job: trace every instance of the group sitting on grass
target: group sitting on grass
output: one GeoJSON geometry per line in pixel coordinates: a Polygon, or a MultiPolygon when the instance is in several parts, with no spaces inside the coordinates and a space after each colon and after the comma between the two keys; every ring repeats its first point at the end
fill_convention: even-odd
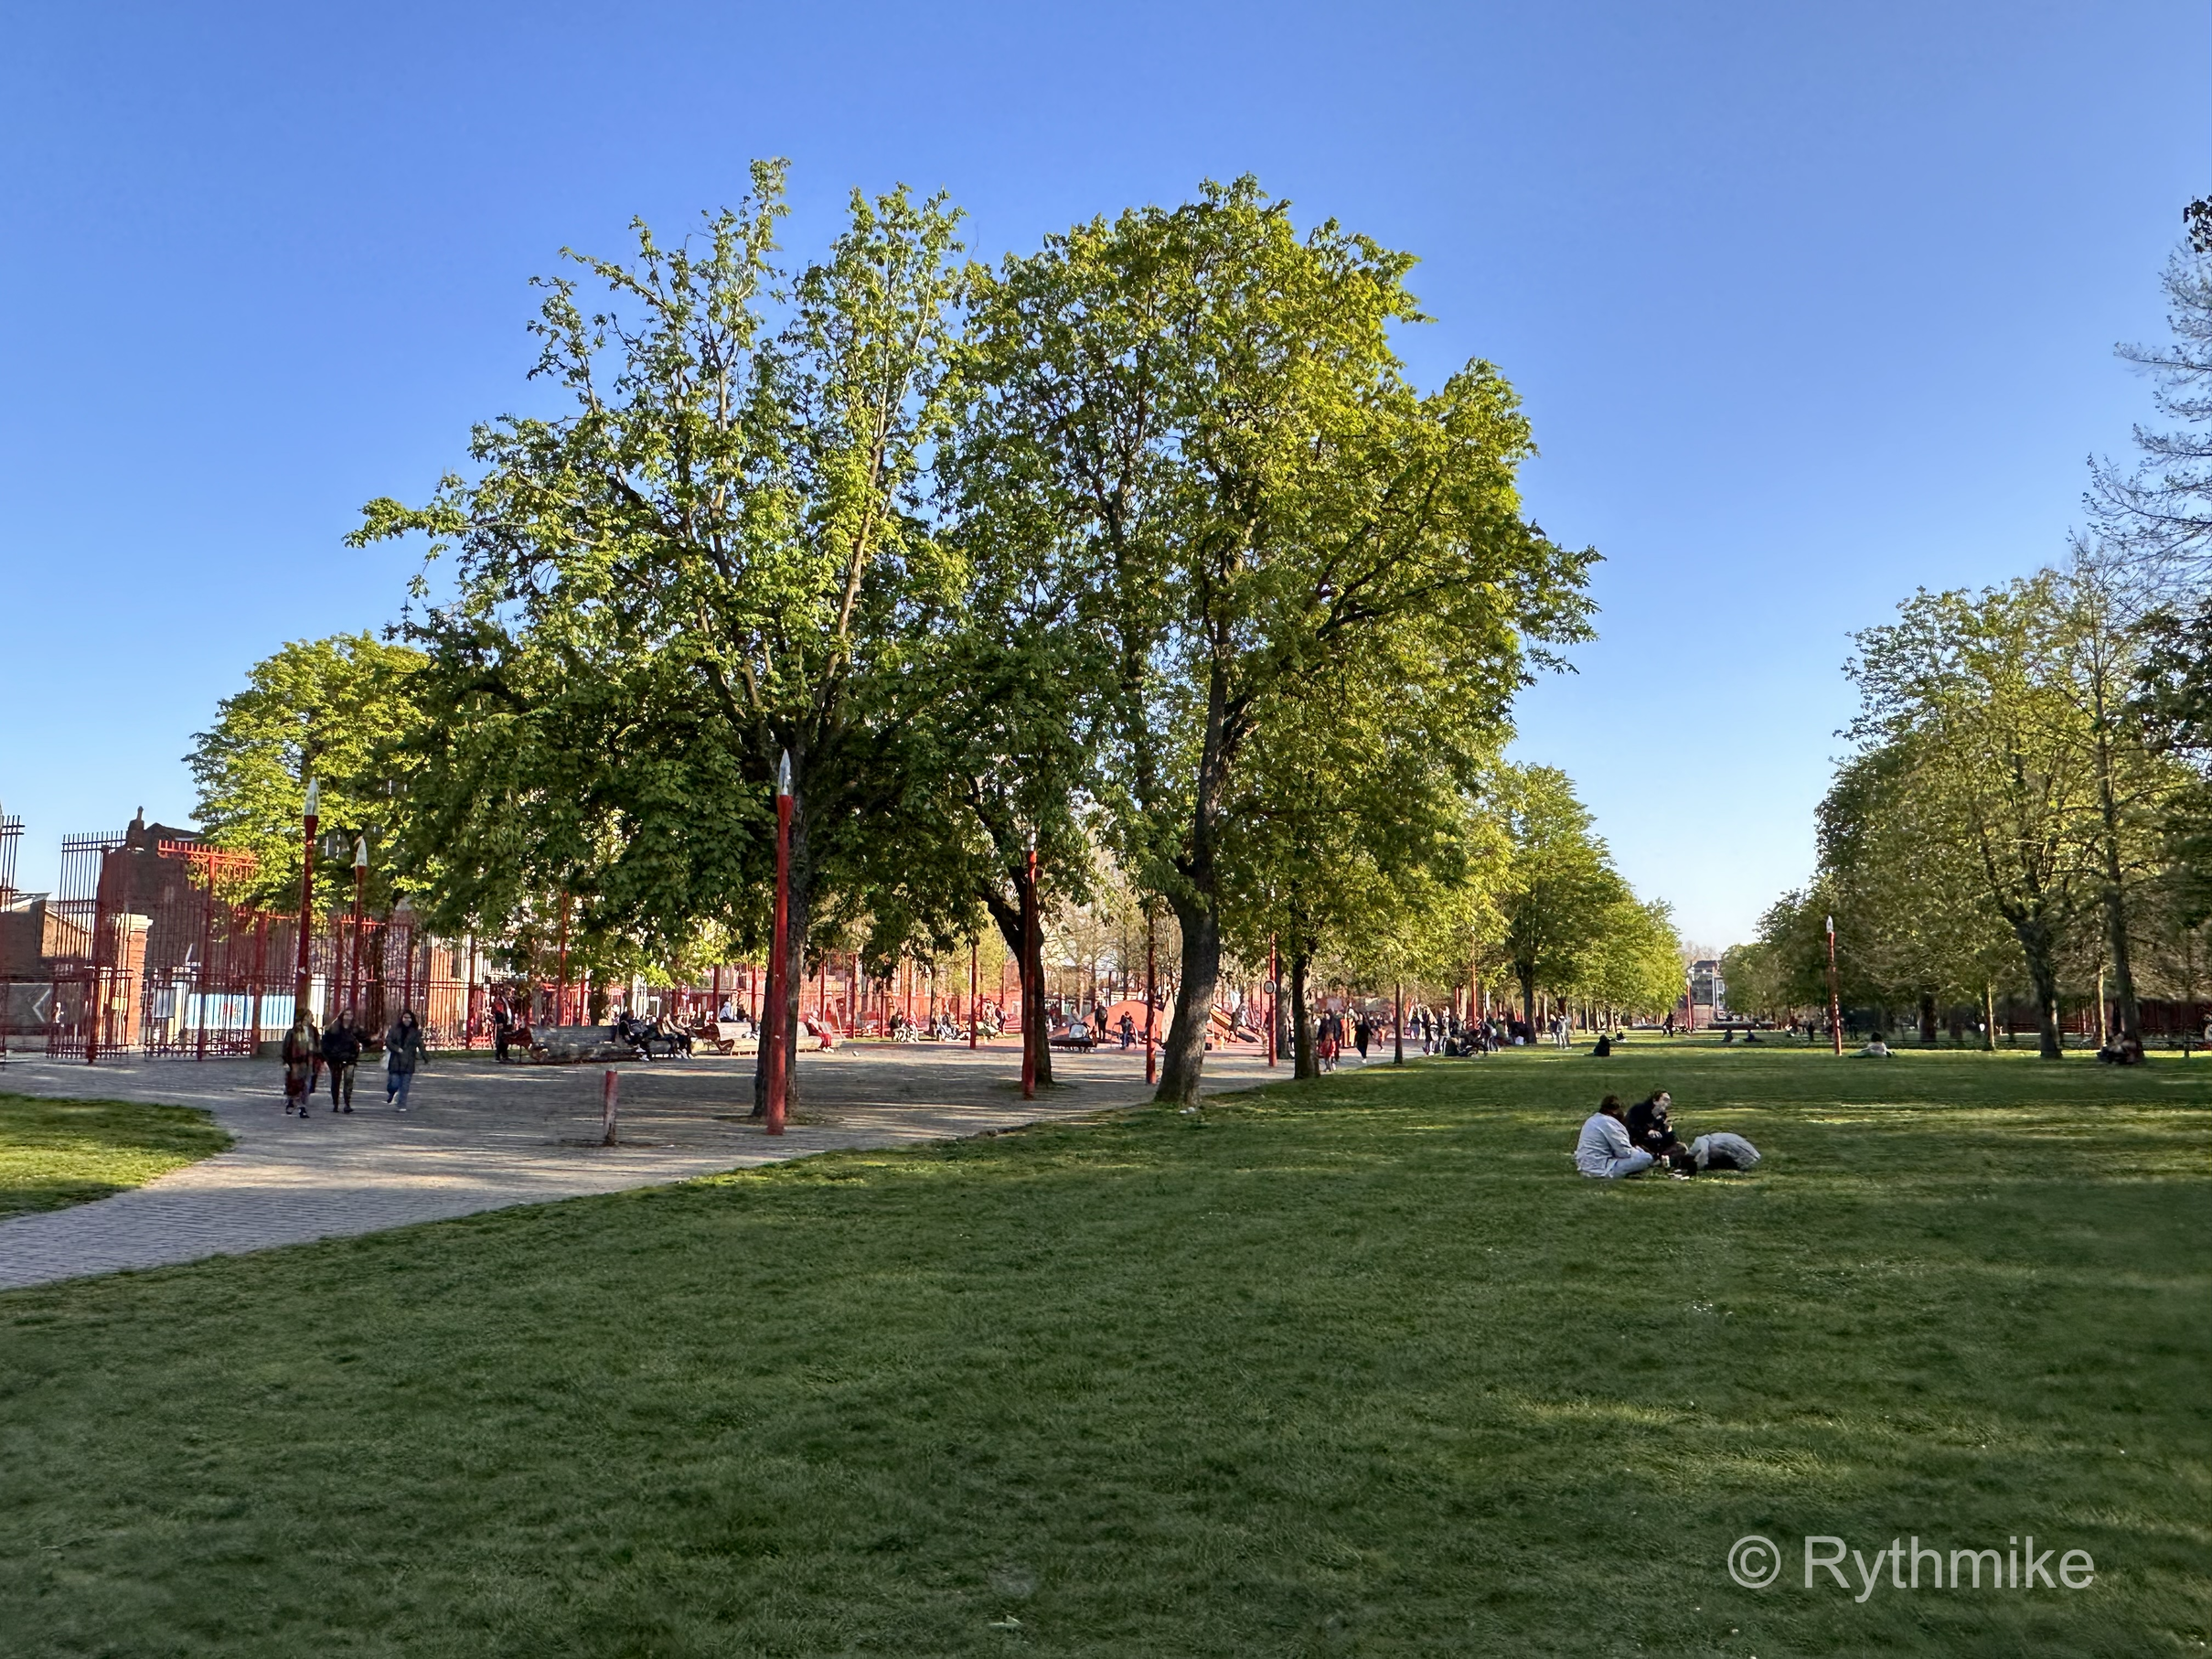
{"type": "Polygon", "coordinates": [[[1574,1159],[1581,1174],[1597,1179],[1625,1179],[1656,1168],[1680,1179],[1712,1171],[1749,1171],[1760,1161],[1760,1154],[1746,1138],[1726,1131],[1707,1133],[1684,1145],[1671,1122],[1671,1094],[1657,1089],[1625,1112],[1617,1096],[1607,1095],[1597,1111],[1583,1125],[1574,1159]]]}

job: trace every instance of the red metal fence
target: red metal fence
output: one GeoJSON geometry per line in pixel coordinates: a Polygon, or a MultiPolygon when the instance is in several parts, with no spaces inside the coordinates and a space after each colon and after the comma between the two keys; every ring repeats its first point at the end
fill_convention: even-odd
{"type": "MultiPolygon", "coordinates": [[[[65,837],[59,880],[50,894],[25,894],[16,881],[21,820],[0,817],[0,1045],[36,1048],[53,1057],[95,1063],[103,1054],[126,1053],[199,1058],[253,1054],[282,1038],[295,1008],[300,956],[297,915],[245,903],[254,861],[136,820],[124,831],[65,837]]],[[[403,909],[385,919],[340,911],[315,918],[307,944],[308,1003],[319,1022],[347,1010],[379,1036],[404,1006],[414,1008],[433,1048],[490,1047],[495,993],[533,1024],[600,1022],[612,1002],[634,1003],[693,1024],[725,1007],[756,1018],[766,978],[757,963],[726,964],[700,976],[704,982],[656,989],[570,981],[564,947],[555,975],[494,979],[478,943],[431,937],[403,909]]],[[[851,952],[834,952],[801,983],[803,1013],[843,1034],[889,1035],[897,1025],[924,1026],[942,1014],[961,1026],[987,1009],[1006,1031],[1020,1031],[1021,1001],[1010,960],[970,990],[967,965],[903,963],[886,979],[870,977],[851,952]]],[[[1052,999],[1072,1016],[1082,998],[1052,999]]]]}
{"type": "MultiPolygon", "coordinates": [[[[66,836],[59,881],[49,894],[25,894],[16,885],[12,862],[20,823],[0,819],[0,1041],[39,1047],[50,1057],[92,1061],[112,1051],[192,1056],[250,1054],[281,1037],[295,1009],[298,917],[236,901],[253,861],[185,840],[157,839],[137,822],[125,833],[66,836]]],[[[470,996],[459,949],[418,929],[404,912],[385,921],[342,913],[318,918],[308,942],[310,1006],[320,1021],[351,1009],[370,1031],[381,1032],[404,1006],[415,1008],[433,1046],[457,1046],[470,1041],[470,996]]]]}

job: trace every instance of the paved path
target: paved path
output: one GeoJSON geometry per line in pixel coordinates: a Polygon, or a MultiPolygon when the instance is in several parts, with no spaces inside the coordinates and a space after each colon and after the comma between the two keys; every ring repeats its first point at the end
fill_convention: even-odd
{"type": "MultiPolygon", "coordinates": [[[[381,1073],[363,1066],[353,1115],[332,1115],[325,1094],[307,1120],[283,1115],[278,1066],[263,1062],[161,1060],[68,1065],[14,1055],[0,1075],[0,1092],[168,1103],[206,1108],[235,1139],[231,1149],[127,1193],[78,1206],[0,1221],[0,1290],[119,1269],[154,1267],[545,1201],[665,1183],[829,1151],[949,1139],[1142,1102],[1147,1097],[1140,1056],[1055,1054],[1060,1086],[1034,1103],[1019,1098],[1019,1053],[1009,1044],[981,1050],[864,1044],[798,1059],[796,1118],[780,1140],[750,1121],[752,1060],[709,1058],[620,1066],[621,1147],[599,1147],[601,1066],[497,1066],[486,1057],[445,1058],[418,1076],[408,1114],[384,1106],[381,1073]]],[[[1269,1076],[1256,1057],[1209,1054],[1205,1092],[1248,1086],[1269,1076]]]]}

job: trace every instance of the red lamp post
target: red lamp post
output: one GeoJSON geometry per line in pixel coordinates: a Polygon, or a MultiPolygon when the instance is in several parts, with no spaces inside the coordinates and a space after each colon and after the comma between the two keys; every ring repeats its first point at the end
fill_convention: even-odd
{"type": "Polygon", "coordinates": [[[1840,1008],[1835,948],[1835,933],[1833,914],[1826,915],[1825,921],[1833,1051],[1839,1057],[1843,1053],[1840,1020],[1840,1008]]]}
{"type": "Polygon", "coordinates": [[[355,893],[352,917],[352,936],[347,999],[348,1010],[358,1022],[360,964],[364,919],[365,880],[368,864],[368,854],[365,837],[358,837],[353,863],[355,881],[355,893]]]}
{"type": "Polygon", "coordinates": [[[312,927],[312,884],[319,807],[319,780],[309,779],[304,808],[303,867],[297,935],[295,992],[295,1020],[302,1012],[308,1012],[312,992],[310,946],[312,927]]]}
{"type": "Polygon", "coordinates": [[[766,1044],[765,1133],[780,1136],[785,1132],[789,1056],[786,979],[788,970],[787,930],[790,830],[793,806],[790,759],[786,749],[779,764],[776,801],[777,823],[775,886],[766,1003],[763,1011],[762,1038],[766,1044]]]}
{"type": "Polygon", "coordinates": [[[1270,942],[1267,1012],[1266,1063],[1271,1069],[1277,1064],[1277,1040],[1279,990],[1279,966],[1276,938],[1271,934],[1270,942]]]}

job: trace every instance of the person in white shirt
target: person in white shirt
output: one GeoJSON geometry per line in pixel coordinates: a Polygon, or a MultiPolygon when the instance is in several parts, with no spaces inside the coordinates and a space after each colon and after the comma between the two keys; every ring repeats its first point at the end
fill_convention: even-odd
{"type": "Polygon", "coordinates": [[[1633,1146],[1622,1118],[1622,1108],[1617,1096],[1608,1095],[1598,1110],[1583,1125],[1575,1155],[1576,1166],[1584,1176],[1599,1179],[1621,1179],[1638,1175],[1653,1166],[1652,1153],[1633,1146]]]}

